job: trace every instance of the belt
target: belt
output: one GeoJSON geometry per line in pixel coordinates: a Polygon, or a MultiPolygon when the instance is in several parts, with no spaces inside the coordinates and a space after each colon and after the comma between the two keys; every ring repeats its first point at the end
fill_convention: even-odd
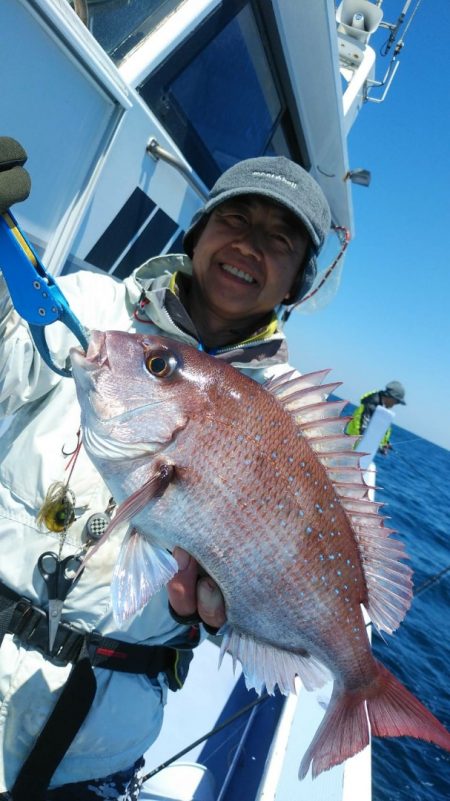
{"type": "MultiPolygon", "coordinates": [[[[172,668],[176,653],[175,649],[162,646],[149,646],[137,645],[102,636],[98,632],[81,633],[68,624],[60,622],[52,651],[49,653],[48,621],[46,612],[21,596],[16,600],[11,602],[12,613],[5,631],[16,636],[22,644],[41,653],[55,665],[64,666],[70,663],[76,663],[83,649],[86,649],[92,666],[125,672],[145,674],[152,678],[156,677],[159,672],[172,668]]],[[[4,586],[0,587],[0,607],[4,602],[4,586]]]]}
{"type": "Polygon", "coordinates": [[[36,742],[20,771],[10,796],[13,801],[30,801],[30,787],[33,787],[33,801],[45,801],[45,793],[52,776],[85,719],[95,698],[96,682],[93,667],[144,675],[154,679],[160,672],[165,672],[170,689],[177,690],[183,685],[192,656],[192,649],[199,641],[198,627],[187,635],[189,641],[182,643],[174,641],[174,647],[137,645],[102,636],[98,632],[82,633],[65,623],[59,624],[52,653],[49,652],[48,623],[47,613],[0,582],[0,645],[5,633],[12,633],[24,645],[41,653],[54,664],[62,666],[72,663],[73,667],[56,704],[36,742]]]}

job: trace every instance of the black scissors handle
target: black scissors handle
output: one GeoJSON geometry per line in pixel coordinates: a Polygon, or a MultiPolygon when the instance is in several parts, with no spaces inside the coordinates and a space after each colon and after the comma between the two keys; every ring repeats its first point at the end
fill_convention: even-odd
{"type": "Polygon", "coordinates": [[[49,551],[42,553],[38,560],[38,569],[47,586],[48,600],[55,600],[64,601],[69,591],[75,582],[75,578],[80,567],[82,559],[74,555],[70,555],[59,561],[56,552],[49,551]]]}

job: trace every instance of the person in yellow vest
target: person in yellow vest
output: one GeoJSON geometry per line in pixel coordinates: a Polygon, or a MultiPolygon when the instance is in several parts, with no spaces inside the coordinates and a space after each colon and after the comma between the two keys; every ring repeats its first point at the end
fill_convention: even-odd
{"type": "MultiPolygon", "coordinates": [[[[385,389],[367,393],[361,397],[360,402],[346,428],[346,434],[357,436],[362,436],[366,430],[372,416],[376,408],[381,405],[388,409],[390,409],[397,404],[406,405],[405,399],[405,390],[402,384],[398,381],[391,381],[386,385],[385,389]]],[[[385,455],[393,448],[390,442],[392,430],[390,425],[382,439],[379,446],[379,452],[385,455]]]]}

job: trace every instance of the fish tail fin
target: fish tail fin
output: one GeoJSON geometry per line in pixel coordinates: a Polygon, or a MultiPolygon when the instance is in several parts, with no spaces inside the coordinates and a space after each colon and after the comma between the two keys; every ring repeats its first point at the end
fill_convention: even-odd
{"type": "Polygon", "coordinates": [[[378,672],[377,684],[382,688],[373,698],[368,699],[368,713],[372,734],[376,736],[409,736],[433,743],[450,752],[450,734],[434,715],[385,668],[377,662],[378,672]]]}
{"type": "Polygon", "coordinates": [[[369,742],[369,724],[372,735],[383,737],[409,736],[433,743],[450,752],[450,734],[431,712],[384,667],[377,662],[377,673],[372,684],[357,691],[334,690],[327,712],[318,730],[302,761],[299,772],[299,779],[305,778],[311,764],[313,779],[322,772],[342,762],[362,750],[369,742]]]}
{"type": "Polygon", "coordinates": [[[336,685],[325,715],[301,763],[299,771],[299,779],[303,779],[308,772],[311,763],[313,779],[324,771],[346,760],[369,744],[369,728],[364,697],[360,693],[336,691],[336,685]]]}

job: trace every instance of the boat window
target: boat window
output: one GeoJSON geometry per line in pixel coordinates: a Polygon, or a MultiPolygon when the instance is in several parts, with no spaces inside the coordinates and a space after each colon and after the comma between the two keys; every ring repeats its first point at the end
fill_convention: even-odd
{"type": "Polygon", "coordinates": [[[117,63],[123,60],[127,54],[139,44],[164,18],[181,4],[184,0],[67,0],[108,55],[117,63]]]}
{"type": "Polygon", "coordinates": [[[190,163],[206,184],[211,185],[222,171],[241,159],[257,155],[292,154],[288,145],[286,107],[250,3],[235,2],[226,3],[154,73],[138,87],[138,91],[169,132],[190,163]]]}

